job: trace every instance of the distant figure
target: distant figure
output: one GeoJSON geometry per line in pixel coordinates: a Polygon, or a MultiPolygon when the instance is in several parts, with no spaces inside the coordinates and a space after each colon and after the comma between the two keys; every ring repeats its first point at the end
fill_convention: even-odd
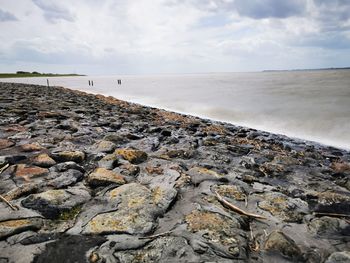
{"type": "Polygon", "coordinates": [[[90,80],[88,80],[88,83],[90,87],[90,80]]]}
{"type": "Polygon", "coordinates": [[[93,86],[94,85],[92,79],[91,82],[91,86],[93,86]]]}
{"type": "Polygon", "coordinates": [[[121,81],[122,80],[118,79],[118,85],[121,85],[121,81]]]}

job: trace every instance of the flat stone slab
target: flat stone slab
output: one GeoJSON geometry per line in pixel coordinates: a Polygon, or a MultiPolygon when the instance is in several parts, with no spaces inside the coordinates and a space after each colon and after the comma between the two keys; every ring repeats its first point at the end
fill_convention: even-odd
{"type": "MultiPolygon", "coordinates": [[[[90,220],[86,226],[83,232],[90,234],[104,234],[117,233],[140,234],[146,234],[153,230],[157,223],[156,222],[157,218],[163,214],[165,206],[160,209],[157,204],[162,198],[162,194],[153,192],[143,185],[135,183],[126,184],[116,188],[109,192],[107,198],[112,202],[117,202],[118,204],[116,211],[99,214],[90,220]]],[[[168,200],[168,205],[170,204],[171,200],[168,200]]]]}
{"type": "Polygon", "coordinates": [[[133,164],[139,164],[147,160],[148,156],[147,153],[144,152],[139,150],[131,149],[118,149],[114,152],[119,155],[120,155],[126,160],[133,164]]]}
{"type": "Polygon", "coordinates": [[[60,213],[71,209],[86,202],[90,199],[90,194],[84,189],[76,187],[73,187],[67,190],[49,190],[42,193],[29,195],[27,198],[23,199],[21,203],[24,207],[33,209],[39,211],[44,217],[52,219],[57,218],[60,214],[60,213]]]}
{"type": "Polygon", "coordinates": [[[42,219],[38,218],[31,218],[27,219],[16,219],[4,221],[0,222],[0,240],[8,237],[12,235],[17,234],[24,231],[31,230],[37,230],[41,228],[42,224],[43,224],[42,219]]]}
{"type": "Polygon", "coordinates": [[[80,151],[62,151],[60,152],[52,153],[52,157],[58,162],[65,162],[72,161],[78,163],[84,161],[85,157],[85,153],[80,151]]]}
{"type": "Polygon", "coordinates": [[[125,180],[123,176],[120,174],[116,172],[102,168],[97,168],[88,176],[87,181],[88,182],[90,186],[94,187],[107,185],[112,184],[116,184],[120,185],[125,184],[125,180]]]}

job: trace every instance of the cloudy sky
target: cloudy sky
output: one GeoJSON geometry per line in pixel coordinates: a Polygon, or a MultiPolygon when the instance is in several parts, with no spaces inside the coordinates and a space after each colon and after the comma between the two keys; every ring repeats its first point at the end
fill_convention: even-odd
{"type": "Polygon", "coordinates": [[[282,69],[336,67],[350,66],[350,0],[97,0],[31,0],[0,0],[0,72],[10,72],[21,70],[48,72],[72,72],[88,74],[122,74],[177,73],[210,72],[254,71],[268,69],[282,69]]]}

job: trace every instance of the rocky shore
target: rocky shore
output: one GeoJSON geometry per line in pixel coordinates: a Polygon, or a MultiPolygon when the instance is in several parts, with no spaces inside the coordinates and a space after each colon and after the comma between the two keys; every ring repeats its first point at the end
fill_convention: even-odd
{"type": "Polygon", "coordinates": [[[98,95],[93,95],[58,87],[48,87],[22,84],[0,83],[0,263],[17,262],[188,262],[350,262],[350,153],[346,151],[256,130],[165,111],[98,95]]]}

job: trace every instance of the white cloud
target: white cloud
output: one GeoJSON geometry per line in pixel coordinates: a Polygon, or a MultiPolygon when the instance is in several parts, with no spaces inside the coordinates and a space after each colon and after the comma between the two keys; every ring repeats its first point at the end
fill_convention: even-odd
{"type": "Polygon", "coordinates": [[[22,0],[12,1],[0,0],[1,8],[19,20],[10,22],[0,23],[0,71],[18,70],[35,66],[35,70],[44,71],[66,68],[81,68],[82,73],[98,73],[102,74],[121,73],[203,72],[210,71],[234,71],[259,70],[269,68],[298,68],[329,66],[347,66],[346,58],[350,59],[348,49],[350,20],[341,9],[345,7],[339,0],[326,8],[323,0],[289,1],[276,5],[275,0],[249,2],[237,0],[140,0],[136,1],[118,0],[103,0],[99,1],[87,0],[67,1],[36,0],[30,1],[22,0]],[[321,59],[313,57],[321,49],[324,54],[321,59]],[[327,13],[327,9],[331,10],[332,20],[327,13]]]}

